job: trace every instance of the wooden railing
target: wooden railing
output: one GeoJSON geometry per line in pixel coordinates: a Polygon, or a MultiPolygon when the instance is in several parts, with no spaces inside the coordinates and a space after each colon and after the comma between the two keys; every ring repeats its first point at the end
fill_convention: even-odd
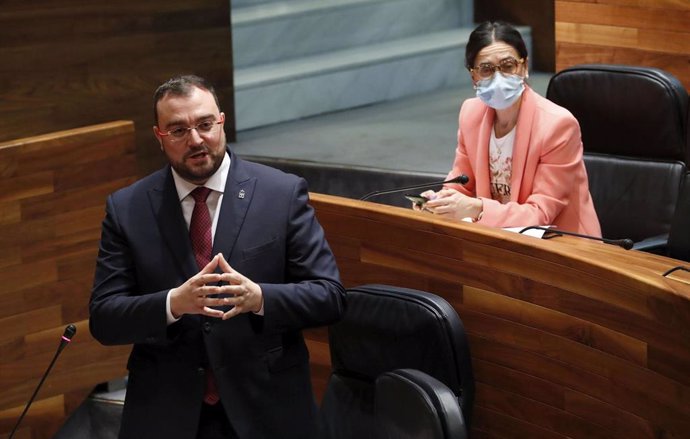
{"type": "MultiPolygon", "coordinates": [[[[686,438],[690,429],[690,275],[680,272],[665,278],[661,273],[683,262],[584,239],[565,237],[543,240],[473,224],[448,221],[404,209],[312,193],[312,202],[330,243],[347,287],[370,283],[382,283],[430,291],[443,297],[456,308],[468,333],[477,386],[473,425],[475,438],[686,438]]],[[[326,331],[308,332],[315,388],[321,396],[328,377],[329,361],[326,331]]]]}
{"type": "Polygon", "coordinates": [[[64,350],[14,438],[49,438],[97,384],[125,374],[125,359],[130,347],[104,348],[90,336],[88,328],[88,304],[106,198],[109,193],[133,181],[135,175],[134,126],[132,122],[119,121],[0,143],[0,437],[7,437],[54,355],[66,325],[71,323],[77,325],[77,332],[71,344],[64,350]]]}

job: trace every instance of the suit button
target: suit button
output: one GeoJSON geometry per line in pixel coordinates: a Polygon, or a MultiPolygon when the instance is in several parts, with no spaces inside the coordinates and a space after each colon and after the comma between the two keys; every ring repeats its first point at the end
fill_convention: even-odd
{"type": "Polygon", "coordinates": [[[203,367],[199,367],[197,370],[197,373],[201,376],[203,376],[205,373],[205,369],[203,367]]]}
{"type": "Polygon", "coordinates": [[[203,327],[203,331],[207,333],[208,333],[212,330],[211,329],[212,326],[210,322],[204,322],[203,327]]]}

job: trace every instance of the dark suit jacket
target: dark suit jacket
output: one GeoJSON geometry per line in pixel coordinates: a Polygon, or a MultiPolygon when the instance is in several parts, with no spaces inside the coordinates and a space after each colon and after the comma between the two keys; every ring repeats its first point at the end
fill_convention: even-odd
{"type": "Polygon", "coordinates": [[[213,367],[225,410],[240,438],[308,438],[315,413],[315,405],[310,383],[308,352],[301,333],[302,328],[329,324],[339,319],[344,309],[344,292],[334,258],[308,202],[307,184],[302,179],[265,166],[245,161],[231,153],[231,164],[215,234],[213,254],[222,252],[232,267],[261,286],[264,298],[264,317],[248,313],[225,321],[188,314],[171,325],[166,325],[166,296],[171,288],[179,286],[198,271],[170,168],[165,168],[108,197],[90,307],[90,330],[102,344],[134,344],[128,365],[129,377],[120,438],[195,438],[204,388],[205,367],[213,367]]]}

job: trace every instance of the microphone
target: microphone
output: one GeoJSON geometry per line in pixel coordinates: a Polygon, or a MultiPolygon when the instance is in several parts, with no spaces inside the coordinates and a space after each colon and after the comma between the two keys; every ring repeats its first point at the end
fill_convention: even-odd
{"type": "Polygon", "coordinates": [[[543,239],[550,239],[557,236],[567,235],[572,236],[594,240],[600,241],[605,243],[619,246],[626,250],[630,250],[633,246],[633,242],[630,238],[618,239],[614,239],[602,238],[571,232],[564,231],[546,227],[536,226],[530,226],[522,229],[518,232],[521,234],[526,231],[531,230],[541,230],[552,233],[553,235],[543,237],[543,239]]]}
{"type": "Polygon", "coordinates": [[[40,388],[44,382],[56,361],[59,355],[76,333],[76,326],[70,323],[65,329],[56,352],[49,366],[43,375],[39,383],[20,416],[8,438],[8,439],[12,439],[16,431],[36,396],[40,388]]]}
{"type": "Polygon", "coordinates": [[[467,184],[469,182],[469,178],[466,174],[461,174],[461,175],[449,180],[409,186],[396,188],[387,190],[382,190],[371,192],[360,198],[361,201],[364,201],[370,198],[375,196],[382,195],[416,189],[421,189],[445,184],[456,183],[463,185],[467,184]]]}

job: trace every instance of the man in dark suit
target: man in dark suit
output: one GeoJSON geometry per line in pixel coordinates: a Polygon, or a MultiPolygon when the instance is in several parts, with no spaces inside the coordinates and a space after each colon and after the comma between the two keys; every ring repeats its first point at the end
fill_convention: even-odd
{"type": "Polygon", "coordinates": [[[227,149],[223,127],[225,118],[212,87],[197,76],[175,77],[159,87],[154,97],[156,124],[153,131],[169,161],[169,165],[108,197],[90,307],[90,329],[95,338],[105,345],[134,344],[128,363],[129,379],[119,438],[308,438],[312,430],[316,407],[311,388],[307,349],[300,329],[337,322],[344,310],[345,294],[333,256],[309,203],[305,180],[240,158],[227,149]]]}

